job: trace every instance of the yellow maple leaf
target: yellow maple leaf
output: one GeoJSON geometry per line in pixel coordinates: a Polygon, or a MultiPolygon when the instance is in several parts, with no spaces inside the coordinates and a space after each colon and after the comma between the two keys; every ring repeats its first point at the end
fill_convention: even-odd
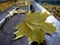
{"type": "Polygon", "coordinates": [[[47,33],[51,34],[55,32],[56,32],[56,28],[51,24],[53,23],[46,23],[45,21],[48,16],[49,15],[45,12],[46,13],[36,12],[35,13],[31,13],[26,15],[25,21],[17,26],[16,29],[17,27],[17,32],[15,32],[16,36],[16,38],[14,39],[22,38],[20,37],[27,36],[29,40],[29,43],[33,43],[31,42],[36,41],[39,43],[43,43],[44,38],[44,34],[47,33]],[[49,28],[48,29],[48,27],[49,27],[49,28]]]}

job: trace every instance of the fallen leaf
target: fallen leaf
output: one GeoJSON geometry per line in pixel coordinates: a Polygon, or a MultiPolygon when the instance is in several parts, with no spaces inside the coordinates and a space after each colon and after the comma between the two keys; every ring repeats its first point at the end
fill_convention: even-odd
{"type": "Polygon", "coordinates": [[[36,12],[34,13],[28,13],[26,16],[25,21],[20,24],[15,28],[17,28],[17,32],[15,32],[16,36],[16,38],[14,39],[16,39],[20,38],[24,36],[28,37],[29,43],[33,43],[31,42],[36,41],[39,43],[43,43],[44,38],[44,34],[47,33],[51,34],[55,32],[56,32],[56,27],[54,27],[52,23],[49,23],[45,22],[46,19],[49,15],[45,12],[46,13],[36,12]]]}

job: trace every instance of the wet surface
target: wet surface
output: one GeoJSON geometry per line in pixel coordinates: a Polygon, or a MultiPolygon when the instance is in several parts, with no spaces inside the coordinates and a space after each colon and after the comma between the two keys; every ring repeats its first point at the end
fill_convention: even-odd
{"type": "MultiPolygon", "coordinates": [[[[18,14],[10,18],[4,25],[2,28],[2,29],[0,29],[0,45],[30,45],[28,44],[29,41],[28,40],[27,37],[23,37],[24,38],[18,39],[18,40],[13,40],[15,38],[15,35],[12,33],[15,32],[16,30],[13,28],[16,27],[20,23],[23,22],[25,19],[26,14],[18,14]]],[[[57,20],[54,16],[48,17],[48,19],[47,20],[48,22],[54,22],[54,25],[57,27],[57,30],[58,30],[57,33],[52,34],[52,36],[49,36],[49,35],[45,35],[45,40],[46,40],[46,43],[47,45],[60,45],[59,41],[60,42],[60,21],[57,20]]],[[[0,17],[0,21],[5,15],[7,15],[7,14],[3,14],[3,16],[1,15],[2,17],[0,17]]],[[[36,9],[37,11],[42,11],[38,8],[36,9],[36,7],[34,9],[36,9]]],[[[26,7],[25,8],[24,7],[22,9],[27,9],[26,7]]],[[[35,3],[33,5],[35,5],[35,3]]],[[[39,6],[38,6],[39,7],[39,6]]]]}
{"type": "Polygon", "coordinates": [[[15,40],[13,40],[15,37],[16,36],[12,33],[16,31],[14,28],[15,27],[22,22],[23,22],[26,15],[24,14],[19,14],[13,17],[8,21],[7,21],[3,27],[0,31],[0,45],[28,45],[28,39],[25,37],[21,38],[21,39],[13,41],[15,40]],[[3,42],[3,40],[4,40],[4,41],[3,42]]]}
{"type": "MultiPolygon", "coordinates": [[[[27,37],[21,37],[23,38],[16,40],[12,40],[17,36],[12,33],[16,31],[17,30],[13,28],[15,27],[19,24],[25,20],[25,18],[26,14],[18,14],[14,16],[9,19],[0,30],[0,45],[29,45],[28,42],[29,42],[27,37]]],[[[0,13],[3,15],[0,16],[0,20],[6,16],[8,14],[6,13],[8,10],[12,10],[14,6],[12,7],[11,7],[5,11],[4,10],[4,14],[0,13]]],[[[20,8],[23,9],[28,10],[28,7],[24,7],[20,8]]]]}
{"type": "Polygon", "coordinates": [[[4,32],[7,33],[12,33],[17,30],[13,29],[19,24],[24,21],[24,19],[26,15],[24,14],[19,14],[13,17],[8,21],[7,21],[3,27],[4,32]]]}
{"type": "Polygon", "coordinates": [[[10,19],[10,20],[5,23],[3,27],[0,31],[0,45],[28,45],[27,41],[28,43],[28,41],[26,37],[24,37],[21,39],[13,41],[13,40],[15,37],[16,36],[12,33],[16,31],[16,30],[13,28],[19,24],[21,23],[19,22],[23,22],[26,15],[24,14],[19,14],[14,16],[10,19]]]}

